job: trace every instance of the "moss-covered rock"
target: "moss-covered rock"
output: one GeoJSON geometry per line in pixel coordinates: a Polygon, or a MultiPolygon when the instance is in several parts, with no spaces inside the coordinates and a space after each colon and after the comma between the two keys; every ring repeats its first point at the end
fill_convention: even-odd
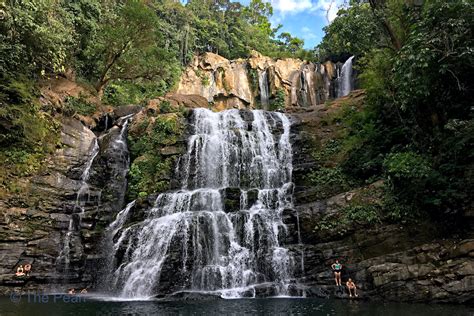
{"type": "Polygon", "coordinates": [[[152,193],[157,193],[165,191],[173,187],[173,171],[180,154],[185,150],[185,141],[184,137],[185,125],[185,117],[186,111],[182,111],[180,107],[173,107],[167,108],[167,113],[163,113],[158,108],[155,110],[149,110],[157,107],[152,103],[149,107],[138,114],[130,127],[128,138],[131,156],[131,164],[129,178],[128,199],[132,199],[145,196],[152,193]]]}

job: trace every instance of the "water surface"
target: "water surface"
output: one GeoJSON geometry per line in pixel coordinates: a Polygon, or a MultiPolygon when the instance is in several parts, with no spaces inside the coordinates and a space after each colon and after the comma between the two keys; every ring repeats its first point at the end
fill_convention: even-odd
{"type": "Polygon", "coordinates": [[[33,302],[26,297],[22,297],[18,303],[13,303],[10,297],[0,297],[0,316],[45,315],[160,315],[359,315],[408,316],[412,315],[421,316],[463,315],[470,316],[474,315],[474,309],[466,306],[451,305],[423,304],[385,303],[329,299],[271,298],[257,299],[208,300],[202,301],[120,301],[104,300],[91,297],[86,297],[77,303],[67,303],[60,300],[54,301],[54,297],[49,295],[49,302],[45,303],[33,302]]]}

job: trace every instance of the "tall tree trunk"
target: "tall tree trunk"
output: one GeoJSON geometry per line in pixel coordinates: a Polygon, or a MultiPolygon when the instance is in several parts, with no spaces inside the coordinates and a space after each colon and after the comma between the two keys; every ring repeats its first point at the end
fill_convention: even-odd
{"type": "Polygon", "coordinates": [[[99,94],[100,97],[102,97],[104,86],[108,83],[109,79],[108,80],[107,75],[111,68],[122,55],[131,41],[132,40],[128,40],[119,51],[113,54],[113,56],[108,58],[109,60],[106,65],[101,74],[95,86],[96,89],[99,94]]]}
{"type": "Polygon", "coordinates": [[[115,62],[118,58],[117,54],[115,54],[111,61],[105,67],[96,83],[95,88],[99,95],[101,97],[103,93],[103,89],[109,80],[106,78],[108,73],[115,62]]]}
{"type": "Polygon", "coordinates": [[[98,96],[101,100],[104,92],[104,89],[107,84],[109,80],[105,79],[104,80],[100,80],[96,83],[95,88],[98,94],[98,96]]]}

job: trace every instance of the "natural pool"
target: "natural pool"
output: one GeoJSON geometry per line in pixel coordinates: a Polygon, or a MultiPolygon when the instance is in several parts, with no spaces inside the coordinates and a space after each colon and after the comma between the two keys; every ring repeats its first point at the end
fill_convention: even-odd
{"type": "Polygon", "coordinates": [[[309,298],[305,299],[299,298],[234,299],[230,300],[180,301],[124,301],[99,299],[92,296],[83,297],[75,303],[71,302],[63,302],[62,298],[55,301],[53,296],[49,296],[48,302],[36,302],[23,295],[19,300],[15,297],[15,303],[8,297],[0,297],[0,316],[45,315],[174,315],[361,315],[406,316],[413,315],[419,316],[464,315],[469,316],[474,315],[474,308],[466,306],[451,305],[386,303],[375,302],[309,298]]]}

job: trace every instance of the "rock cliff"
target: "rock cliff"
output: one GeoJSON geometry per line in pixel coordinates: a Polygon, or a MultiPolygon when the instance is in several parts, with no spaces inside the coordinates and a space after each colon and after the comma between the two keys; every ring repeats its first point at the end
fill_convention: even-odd
{"type": "Polygon", "coordinates": [[[26,289],[64,290],[68,286],[84,286],[92,281],[94,269],[86,269],[97,264],[96,260],[100,251],[100,240],[103,227],[107,225],[113,215],[121,209],[125,192],[126,180],[124,171],[128,168],[128,151],[116,147],[124,121],[111,122],[111,128],[99,137],[77,120],[65,117],[62,121],[61,141],[55,153],[45,161],[41,172],[35,176],[21,179],[23,185],[17,194],[9,196],[1,201],[0,244],[0,294],[19,287],[26,289]],[[32,264],[32,272],[30,277],[18,278],[14,277],[15,268],[20,264],[32,264]],[[86,185],[81,177],[89,161],[91,161],[91,173],[86,185]],[[97,156],[92,157],[96,143],[100,148],[97,156]],[[67,248],[67,269],[62,259],[66,259],[65,248],[67,248]]]}
{"type": "Polygon", "coordinates": [[[185,70],[181,77],[176,93],[186,95],[190,94],[203,96],[219,110],[231,108],[253,108],[276,109],[295,106],[309,106],[323,103],[327,100],[335,97],[337,70],[341,67],[340,63],[336,65],[329,61],[323,64],[312,63],[290,58],[276,60],[262,55],[255,51],[249,59],[228,60],[211,52],[195,57],[193,61],[185,70]]]}

